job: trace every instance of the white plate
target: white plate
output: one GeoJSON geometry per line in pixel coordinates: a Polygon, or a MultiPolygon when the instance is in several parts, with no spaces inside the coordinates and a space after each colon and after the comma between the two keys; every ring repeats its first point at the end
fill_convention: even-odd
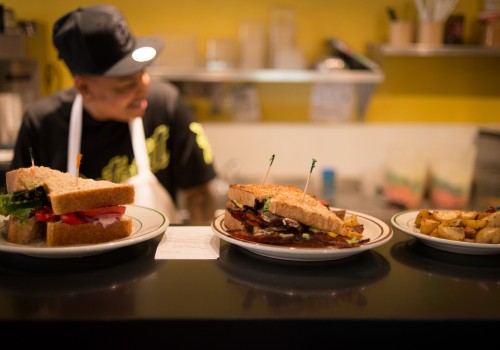
{"type": "Polygon", "coordinates": [[[394,215],[391,219],[391,223],[394,227],[418,239],[423,243],[431,247],[445,251],[462,254],[483,255],[500,254],[500,244],[473,243],[467,242],[450,240],[442,238],[433,237],[420,233],[418,228],[414,224],[415,219],[419,212],[419,210],[415,210],[411,211],[405,211],[394,215]]]}
{"type": "Polygon", "coordinates": [[[131,235],[125,238],[105,243],[57,247],[47,247],[44,241],[40,240],[26,245],[22,245],[9,242],[5,239],[6,233],[6,224],[4,223],[5,217],[0,215],[0,251],[6,252],[17,253],[36,257],[53,258],[60,258],[79,257],[100,254],[123,247],[139,243],[152,238],[166,231],[169,224],[168,218],[156,210],[144,207],[132,205],[127,205],[126,216],[131,217],[133,226],[131,235]]]}
{"type": "Polygon", "coordinates": [[[244,240],[233,237],[225,230],[224,221],[224,214],[217,216],[212,223],[212,228],[215,234],[224,240],[244,248],[252,252],[263,256],[285,260],[302,261],[320,261],[340,259],[354,255],[377,247],[389,241],[393,235],[392,230],[387,224],[377,218],[360,213],[351,211],[346,211],[349,215],[356,214],[358,217],[358,222],[364,226],[363,236],[370,239],[369,242],[359,247],[347,248],[307,248],[280,246],[258,243],[244,240]]]}

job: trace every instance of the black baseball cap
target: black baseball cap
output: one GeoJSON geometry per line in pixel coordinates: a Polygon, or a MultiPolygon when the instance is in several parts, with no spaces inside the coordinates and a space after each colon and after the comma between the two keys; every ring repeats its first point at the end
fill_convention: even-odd
{"type": "Polygon", "coordinates": [[[163,43],[160,39],[152,37],[135,37],[132,33],[124,16],[118,9],[110,5],[96,5],[98,6],[81,7],[68,13],[55,22],[53,29],[53,41],[59,53],[59,57],[63,60],[73,75],[77,74],[107,76],[125,76],[138,72],[153,62],[163,47],[163,43]]]}

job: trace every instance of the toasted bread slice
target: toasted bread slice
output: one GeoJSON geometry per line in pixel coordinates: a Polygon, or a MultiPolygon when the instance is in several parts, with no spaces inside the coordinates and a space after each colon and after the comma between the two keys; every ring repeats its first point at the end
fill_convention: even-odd
{"type": "Polygon", "coordinates": [[[290,186],[281,186],[270,184],[233,184],[229,186],[228,195],[229,200],[235,200],[244,205],[252,207],[256,206],[256,201],[262,202],[269,196],[275,197],[279,192],[286,191],[290,186]]]}
{"type": "Polygon", "coordinates": [[[230,200],[235,200],[242,204],[254,207],[257,201],[261,202],[270,196],[269,211],[274,214],[289,218],[310,226],[326,231],[341,232],[344,222],[325,206],[317,199],[307,194],[295,186],[291,186],[267,184],[231,184],[227,193],[230,200]]]}
{"type": "Polygon", "coordinates": [[[46,167],[33,166],[28,168],[20,168],[6,173],[6,186],[9,193],[23,190],[27,190],[35,188],[39,186],[43,186],[50,200],[54,214],[59,215],[66,213],[85,210],[113,205],[133,204],[135,196],[135,187],[131,184],[119,184],[108,181],[78,178],[78,180],[68,173],[66,173],[46,167]]]}
{"type": "Polygon", "coordinates": [[[19,219],[11,216],[8,221],[7,236],[7,240],[10,242],[20,244],[27,244],[31,242],[44,233],[46,228],[46,224],[41,222],[36,221],[34,218],[30,218],[26,223],[20,223],[19,219]]]}
{"type": "Polygon", "coordinates": [[[232,217],[232,216],[227,209],[224,213],[224,224],[227,230],[232,231],[238,231],[243,230],[243,224],[239,221],[232,217]]]}
{"type": "Polygon", "coordinates": [[[46,239],[46,243],[48,247],[59,246],[65,246],[83,244],[90,244],[103,243],[123,238],[130,236],[132,229],[132,220],[128,217],[122,217],[120,221],[110,226],[104,227],[100,224],[87,223],[85,224],[69,225],[62,222],[50,222],[47,224],[46,239]]]}

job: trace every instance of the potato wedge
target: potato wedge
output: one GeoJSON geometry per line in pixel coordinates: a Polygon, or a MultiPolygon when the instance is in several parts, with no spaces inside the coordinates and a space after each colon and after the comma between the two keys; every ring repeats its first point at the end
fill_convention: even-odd
{"type": "Polygon", "coordinates": [[[463,222],[461,218],[457,218],[459,219],[455,219],[448,222],[446,221],[442,223],[446,225],[446,226],[459,227],[463,227],[463,222]]]}
{"type": "Polygon", "coordinates": [[[482,229],[476,234],[475,241],[478,243],[491,243],[495,244],[500,243],[500,227],[491,227],[489,226],[482,229]]]}
{"type": "Polygon", "coordinates": [[[415,220],[415,224],[417,228],[420,228],[421,222],[422,219],[426,218],[430,219],[432,218],[432,214],[429,210],[425,209],[423,209],[419,211],[415,220]]]}
{"type": "Polygon", "coordinates": [[[438,228],[436,228],[428,235],[432,237],[437,237],[439,238],[438,232],[438,228]]]}
{"type": "Polygon", "coordinates": [[[477,219],[477,217],[479,213],[476,211],[464,211],[463,213],[462,211],[461,218],[464,220],[473,220],[477,219]]]}
{"type": "Polygon", "coordinates": [[[437,236],[441,238],[458,241],[460,241],[464,240],[465,236],[465,231],[463,227],[455,227],[439,225],[437,229],[437,236]]]}
{"type": "Polygon", "coordinates": [[[421,233],[428,235],[429,235],[439,226],[440,222],[436,220],[429,218],[425,218],[421,220],[420,230],[420,234],[421,233]]]}
{"type": "Polygon", "coordinates": [[[355,214],[347,216],[344,219],[344,224],[349,227],[353,227],[359,224],[357,215],[353,215],[355,214]]]}
{"type": "Polygon", "coordinates": [[[434,210],[432,213],[432,217],[436,220],[440,221],[441,222],[448,222],[453,220],[458,219],[461,217],[461,211],[457,210],[434,210]]]}
{"type": "Polygon", "coordinates": [[[475,230],[479,230],[485,227],[488,223],[488,221],[484,219],[476,220],[470,219],[472,220],[464,219],[466,220],[462,220],[465,226],[475,230]]]}
{"type": "Polygon", "coordinates": [[[484,220],[488,221],[488,222],[487,226],[492,227],[500,227],[500,211],[498,211],[485,217],[484,220]]]}

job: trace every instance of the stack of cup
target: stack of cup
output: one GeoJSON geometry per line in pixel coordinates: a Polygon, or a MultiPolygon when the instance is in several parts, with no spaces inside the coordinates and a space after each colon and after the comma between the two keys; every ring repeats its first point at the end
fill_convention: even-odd
{"type": "Polygon", "coordinates": [[[413,39],[413,25],[411,21],[405,20],[396,20],[390,22],[389,29],[389,44],[392,46],[406,46],[412,43],[413,39]]]}
{"type": "Polygon", "coordinates": [[[271,10],[270,36],[270,66],[273,68],[304,68],[304,59],[302,51],[296,46],[296,17],[294,9],[288,6],[276,6],[271,10]]]}
{"type": "Polygon", "coordinates": [[[266,65],[266,39],[264,23],[260,20],[245,20],[240,25],[239,31],[240,39],[240,68],[264,68],[266,65]]]}

